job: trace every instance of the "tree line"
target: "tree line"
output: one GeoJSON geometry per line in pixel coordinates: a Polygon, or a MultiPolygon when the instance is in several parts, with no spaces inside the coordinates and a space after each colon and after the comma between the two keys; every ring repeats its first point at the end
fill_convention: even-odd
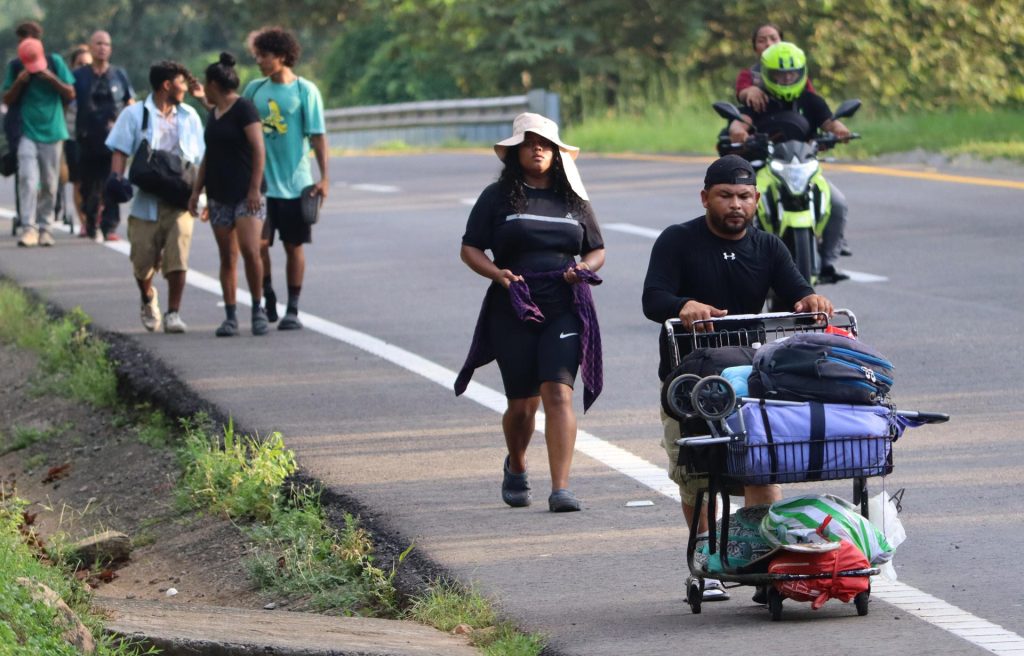
{"type": "Polygon", "coordinates": [[[245,62],[245,37],[251,30],[273,23],[294,30],[305,48],[297,71],[319,82],[329,107],[431,99],[515,95],[535,87],[560,92],[570,118],[608,111],[628,111],[677,96],[680,88],[727,98],[737,70],[753,63],[750,35],[760,22],[771,21],[808,52],[814,85],[831,99],[856,96],[883,110],[1024,107],[1024,3],[1016,0],[731,0],[711,3],[694,0],[519,0],[513,4],[483,0],[290,0],[286,3],[255,3],[238,0],[196,0],[186,3],[156,3],[145,0],[8,0],[0,21],[0,48],[14,53],[13,24],[26,17],[43,22],[48,46],[65,51],[101,27],[113,35],[116,62],[127,68],[141,92],[150,62],[170,56],[200,71],[223,48],[234,52],[245,62]]]}

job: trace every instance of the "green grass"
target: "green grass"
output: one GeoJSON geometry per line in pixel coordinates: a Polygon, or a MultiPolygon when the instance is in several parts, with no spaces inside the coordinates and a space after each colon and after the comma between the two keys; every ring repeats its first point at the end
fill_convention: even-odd
{"type": "Polygon", "coordinates": [[[327,521],[315,490],[296,491],[293,497],[278,504],[269,522],[252,526],[246,531],[256,544],[253,556],[247,562],[249,573],[261,587],[289,598],[303,600],[299,607],[325,612],[382,617],[397,617],[399,602],[393,583],[394,571],[386,572],[376,565],[371,537],[359,524],[359,520],[347,512],[344,516],[344,526],[338,531],[327,521]]]}
{"type": "MultiPolygon", "coordinates": [[[[836,149],[834,154],[845,159],[864,159],[874,156],[920,149],[951,155],[968,155],[984,159],[1003,158],[1024,162],[1024,124],[1018,111],[999,109],[987,111],[970,111],[959,109],[944,111],[914,112],[886,115],[865,104],[859,114],[843,121],[852,131],[860,133],[863,138],[836,149]]],[[[648,104],[640,111],[611,111],[591,114],[565,132],[565,139],[587,151],[713,155],[716,136],[725,123],[711,108],[713,98],[705,93],[687,94],[680,92],[674,102],[648,104]]],[[[732,100],[724,94],[718,99],[732,100]]]]}
{"type": "Polygon", "coordinates": [[[184,470],[178,497],[180,506],[222,514],[230,518],[249,518],[265,521],[269,520],[278,502],[282,484],[297,468],[293,453],[285,448],[282,435],[276,432],[263,440],[235,435],[232,423],[223,429],[223,441],[207,433],[204,419],[196,421],[183,422],[185,431],[184,445],[179,454],[184,470]]]}
{"type": "Polygon", "coordinates": [[[54,394],[88,402],[101,407],[109,407],[117,402],[115,373],[113,365],[106,357],[106,344],[93,337],[88,330],[90,319],[79,307],[57,319],[51,319],[42,306],[32,300],[19,289],[6,282],[0,282],[0,340],[34,352],[39,356],[41,375],[34,381],[34,389],[39,395],[54,394]]]}
{"type": "Polygon", "coordinates": [[[54,426],[47,429],[41,429],[29,427],[15,426],[10,437],[0,434],[0,455],[20,450],[37,443],[42,442],[60,435],[70,428],[70,423],[65,423],[58,426],[54,426]]]}
{"type": "Polygon", "coordinates": [[[20,531],[23,511],[27,504],[22,500],[0,493],[0,653],[4,656],[36,656],[40,654],[51,656],[76,656],[79,652],[68,643],[54,627],[56,612],[42,602],[33,599],[28,589],[17,582],[20,577],[43,584],[55,591],[72,609],[93,635],[97,645],[96,655],[105,656],[133,656],[144,652],[132,645],[119,643],[116,639],[103,633],[101,618],[90,613],[88,601],[90,596],[89,590],[66,570],[42,563],[27,545],[20,531]]]}
{"type": "MultiPolygon", "coordinates": [[[[347,514],[340,529],[328,521],[315,490],[294,490],[282,495],[285,479],[296,471],[296,460],[278,432],[263,440],[236,435],[230,423],[220,437],[212,436],[209,419],[200,416],[182,422],[179,455],[182,472],[177,497],[181,508],[215,513],[249,524],[244,528],[255,544],[248,570],[260,585],[320,611],[381,617],[405,617],[401,600],[393,585],[396,569],[384,570],[376,564],[372,539],[354,516],[347,514]]],[[[89,317],[77,309],[56,320],[16,287],[0,281],[0,340],[38,354],[41,373],[34,381],[36,392],[59,395],[116,410],[112,417],[122,428],[133,424],[142,443],[161,447],[178,440],[178,432],[161,412],[142,405],[133,409],[117,405],[115,371],[106,356],[105,345],[88,333],[89,317]]],[[[57,565],[44,565],[18,532],[24,502],[0,494],[0,656],[75,653],[52,626],[53,612],[31,600],[26,590],[14,582],[19,575],[45,582],[76,610],[95,636],[102,635],[101,619],[88,614],[89,591],[73,577],[61,551],[66,546],[58,537],[51,538],[49,560],[57,565]]],[[[473,593],[464,594],[452,586],[436,585],[415,601],[410,616],[445,630],[464,623],[474,628],[470,639],[487,654],[498,656],[536,656],[544,646],[541,636],[519,633],[510,623],[497,621],[488,601],[473,593]]],[[[0,452],[24,448],[69,428],[62,426],[46,430],[17,428],[9,436],[0,434],[0,452]]],[[[135,647],[102,636],[97,641],[99,655],[130,656],[140,653],[135,647]]],[[[144,524],[136,538],[136,547],[154,540],[144,524]]],[[[45,453],[34,456],[32,467],[45,463],[45,453]]],[[[398,558],[397,569],[411,550],[412,545],[398,558]]]]}
{"type": "Polygon", "coordinates": [[[426,594],[414,600],[407,614],[411,618],[449,633],[462,624],[474,629],[468,634],[472,643],[489,656],[537,656],[544,647],[544,637],[538,634],[525,634],[518,631],[510,623],[498,621],[490,602],[475,590],[463,591],[457,584],[437,580],[426,594]]]}
{"type": "Polygon", "coordinates": [[[138,413],[138,420],[135,427],[139,441],[148,446],[156,448],[162,448],[167,446],[171,443],[173,432],[173,425],[161,410],[151,408],[146,403],[136,409],[138,413]]]}

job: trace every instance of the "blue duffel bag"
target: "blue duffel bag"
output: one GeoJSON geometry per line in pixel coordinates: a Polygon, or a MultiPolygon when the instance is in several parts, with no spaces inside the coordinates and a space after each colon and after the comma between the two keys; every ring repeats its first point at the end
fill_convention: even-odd
{"type": "Polygon", "coordinates": [[[745,434],[745,439],[730,443],[727,464],[729,474],[747,484],[786,483],[884,475],[891,470],[891,442],[903,433],[906,424],[887,406],[809,403],[783,404],[745,403],[727,421],[731,431],[745,434]]]}
{"type": "Polygon", "coordinates": [[[820,333],[800,333],[766,344],[756,351],[749,380],[749,394],[754,397],[779,400],[804,401],[819,401],[827,403],[888,404],[890,388],[893,384],[893,364],[875,349],[860,341],[839,335],[820,333]]]}

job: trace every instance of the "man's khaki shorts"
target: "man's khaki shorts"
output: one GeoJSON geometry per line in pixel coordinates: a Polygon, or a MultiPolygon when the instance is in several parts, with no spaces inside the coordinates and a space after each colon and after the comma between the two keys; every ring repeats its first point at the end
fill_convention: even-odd
{"type": "Polygon", "coordinates": [[[131,248],[130,257],[135,277],[140,280],[146,280],[154,274],[156,268],[160,267],[164,275],[188,270],[188,259],[193,229],[194,219],[188,211],[161,203],[158,206],[158,220],[154,222],[129,216],[127,233],[131,248]]]}
{"type": "MultiPolygon", "coordinates": [[[[703,475],[688,474],[683,466],[678,464],[680,447],[676,442],[681,436],[680,423],[667,415],[664,409],[660,409],[663,431],[662,445],[668,456],[668,473],[671,479],[679,485],[680,493],[683,503],[691,507],[695,505],[697,492],[702,489],[706,490],[708,486],[708,477],[703,475]]],[[[731,496],[744,496],[743,486],[731,486],[726,489],[731,496]]]]}

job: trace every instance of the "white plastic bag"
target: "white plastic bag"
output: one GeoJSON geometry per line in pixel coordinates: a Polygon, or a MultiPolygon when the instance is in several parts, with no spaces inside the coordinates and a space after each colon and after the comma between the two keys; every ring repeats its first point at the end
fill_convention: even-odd
{"type": "MultiPolygon", "coordinates": [[[[868,498],[868,513],[870,521],[882,532],[890,546],[894,549],[907,539],[905,530],[899,517],[896,503],[883,492],[868,498]]],[[[891,560],[880,567],[881,575],[887,579],[893,581],[897,580],[897,575],[891,560]]]]}

